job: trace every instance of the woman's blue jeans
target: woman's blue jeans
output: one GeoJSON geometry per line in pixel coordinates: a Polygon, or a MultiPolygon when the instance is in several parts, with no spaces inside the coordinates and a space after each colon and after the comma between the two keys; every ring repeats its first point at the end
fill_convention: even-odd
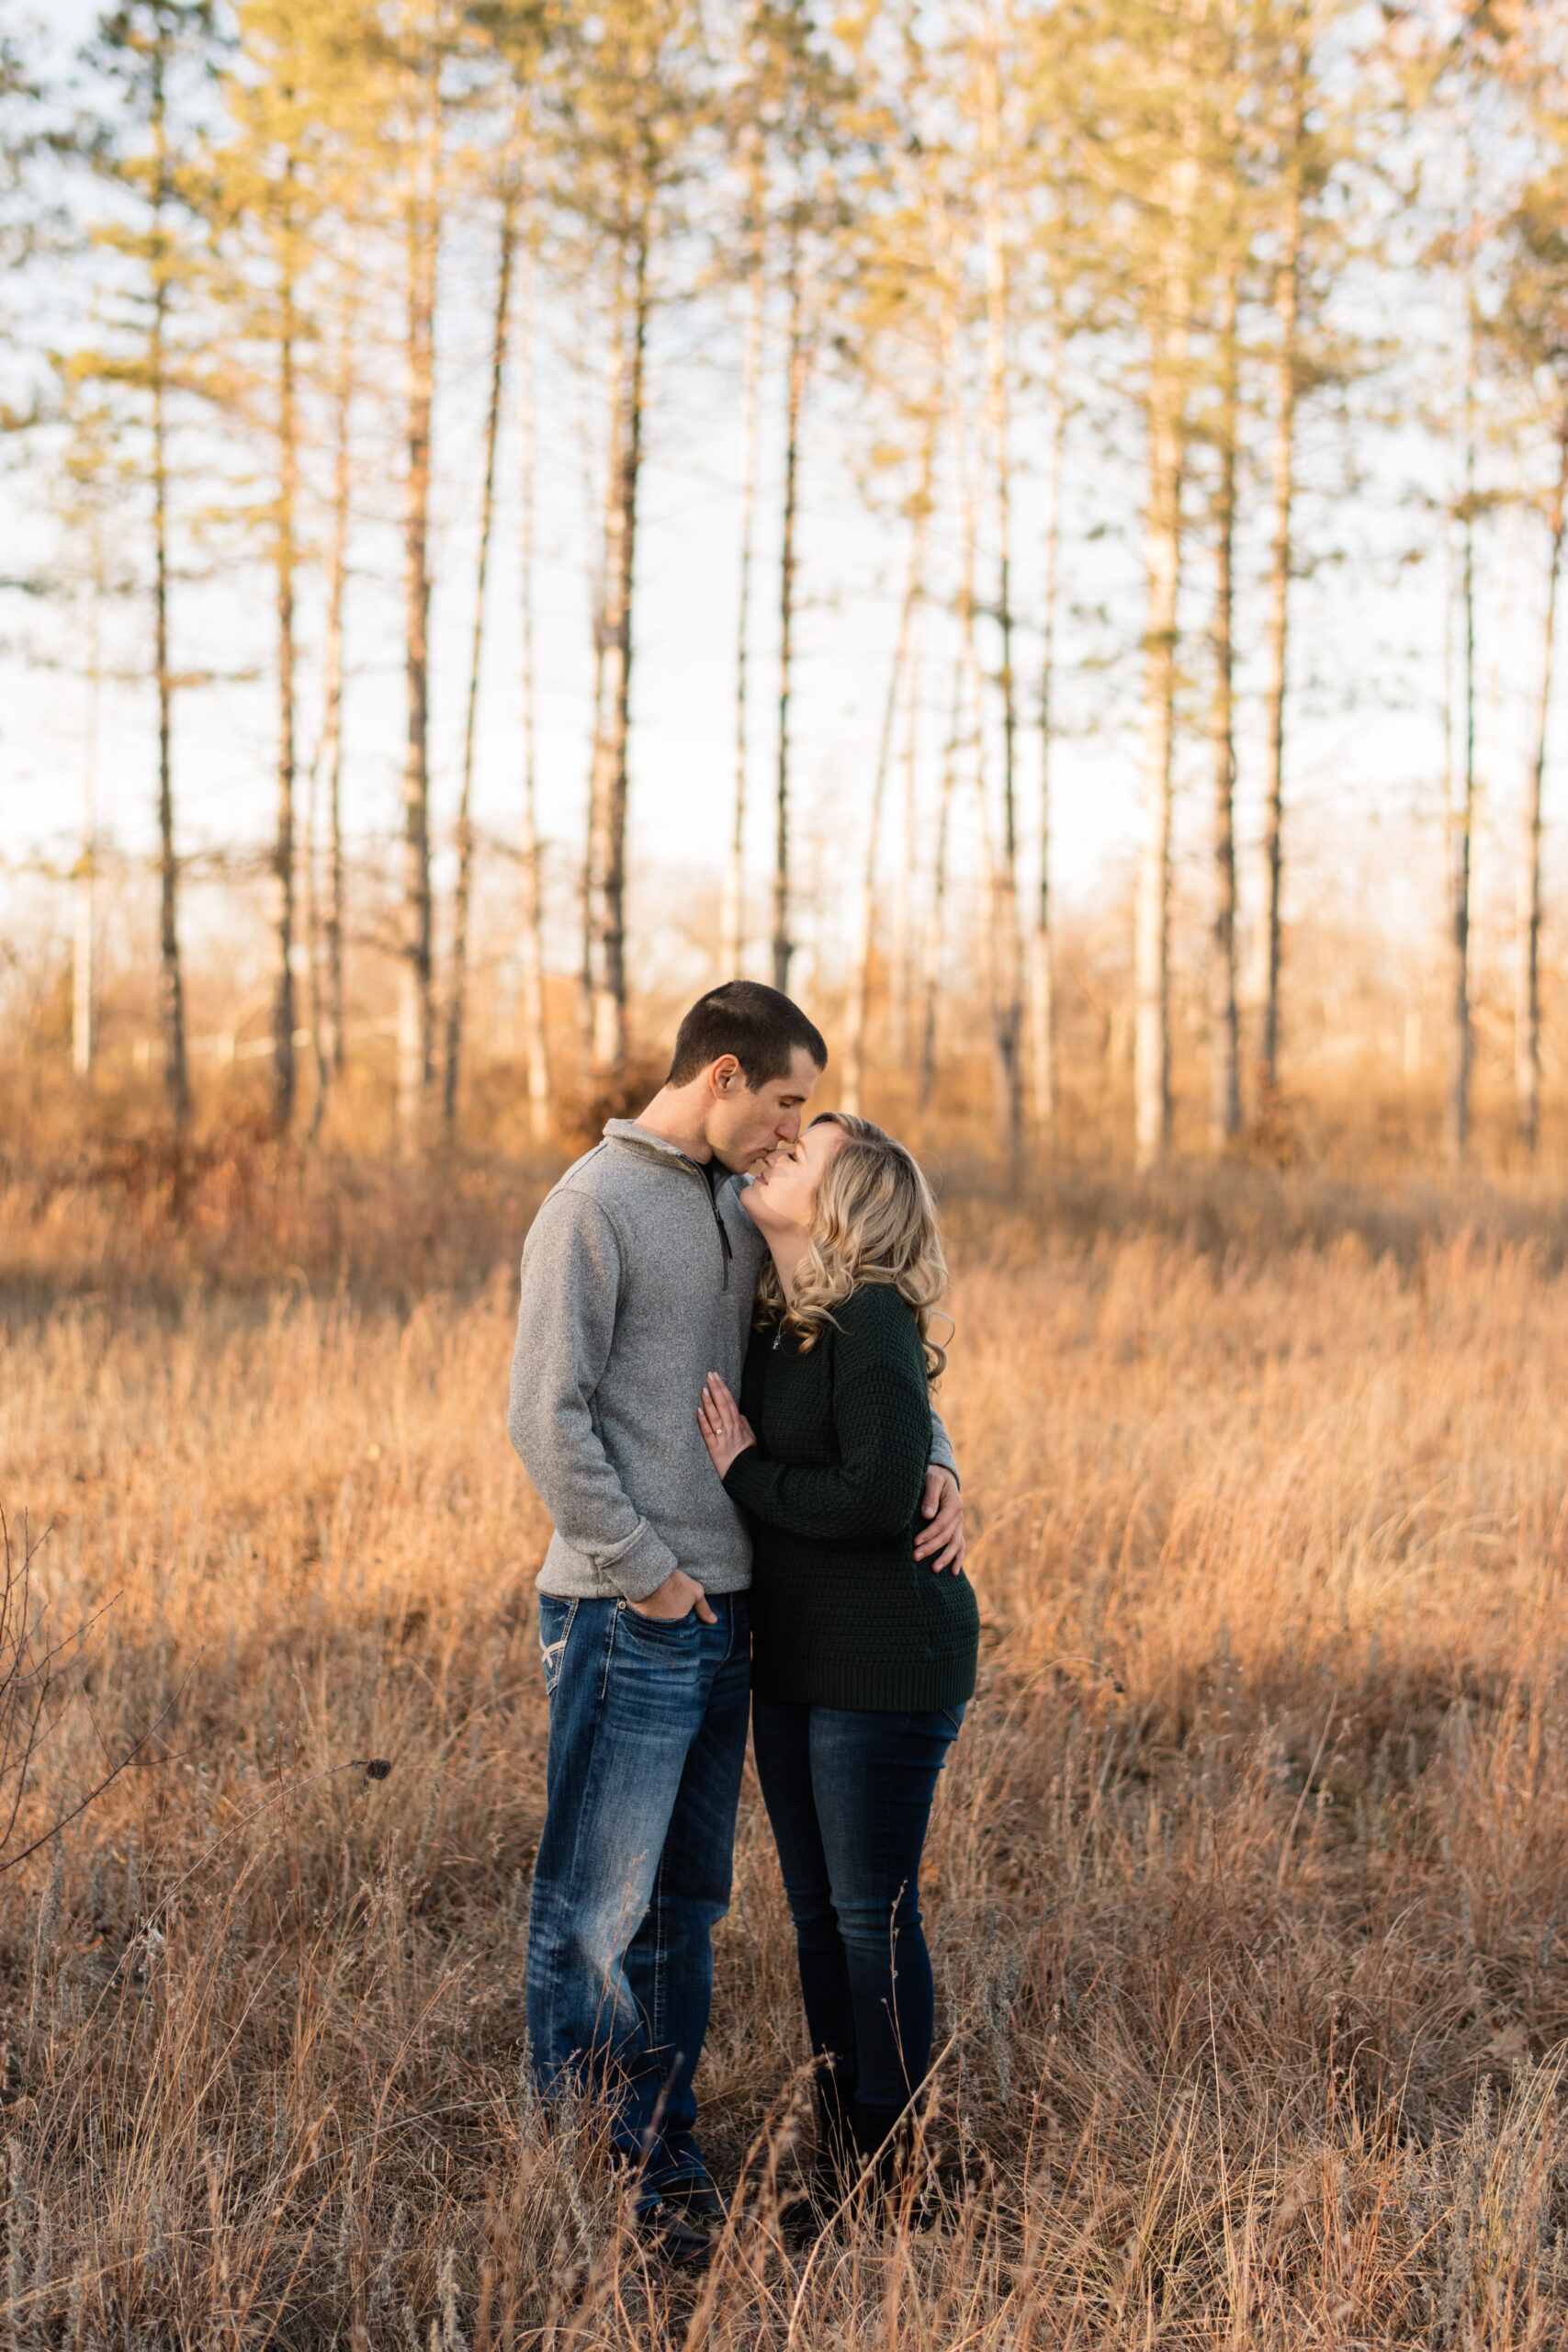
{"type": "Polygon", "coordinates": [[[784,1703],[757,1696],[753,1703],[753,1748],[795,1930],[800,1981],[813,2054],[830,2061],[841,2095],[884,2109],[902,2108],[920,2086],[930,2068],[934,2013],[932,1973],[919,1912],[919,1869],[937,1780],[963,1719],[964,1709],[912,1713],[841,1710],[784,1703]]]}

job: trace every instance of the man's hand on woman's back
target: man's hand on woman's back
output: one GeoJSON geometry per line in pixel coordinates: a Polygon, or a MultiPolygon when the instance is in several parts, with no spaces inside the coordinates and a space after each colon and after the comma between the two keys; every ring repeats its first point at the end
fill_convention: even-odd
{"type": "Polygon", "coordinates": [[[933,1464],[927,1472],[920,1510],[928,1523],[917,1539],[914,1548],[915,1559],[925,1561],[935,1574],[947,1569],[955,1575],[962,1571],[965,1555],[962,1493],[952,1471],[933,1464]]]}

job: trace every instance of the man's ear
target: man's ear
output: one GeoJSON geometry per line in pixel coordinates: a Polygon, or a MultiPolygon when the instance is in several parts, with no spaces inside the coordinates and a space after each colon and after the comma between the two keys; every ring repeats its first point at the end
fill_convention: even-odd
{"type": "Polygon", "coordinates": [[[711,1067],[709,1074],[710,1085],[715,1095],[722,1099],[728,1099],[745,1086],[744,1075],[737,1057],[732,1055],[725,1055],[718,1057],[711,1067]]]}

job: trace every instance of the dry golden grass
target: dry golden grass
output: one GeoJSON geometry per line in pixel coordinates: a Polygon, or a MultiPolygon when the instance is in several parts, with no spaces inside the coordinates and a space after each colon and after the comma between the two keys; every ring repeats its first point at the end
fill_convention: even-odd
{"type": "Polygon", "coordinates": [[[403,1308],[305,1287],[167,1300],[13,1293],[0,1355],[0,1500],[50,1532],[34,1574],[59,1629],[108,1606],[45,1745],[27,1817],[42,1824],[174,1699],[156,1752],[30,1865],[0,1879],[3,2125],[10,2163],[0,2342],[77,2346],[433,2346],[923,2347],[1560,2343],[1568,2334],[1568,2153],[1561,2091],[1568,2005],[1568,1670],[1562,1616],[1568,1523],[1568,1283],[1524,1248],[1431,1243],[1403,1268],[1352,1241],[1235,1261],[1136,1236],[1053,1258],[1021,1236],[963,1273],[947,1409],[966,1472],[987,1636],[981,1692],[940,1794],[927,1877],[941,2007],[942,2201],[931,2228],[829,2232],[807,2263],[782,2256],[768,2225],[769,2171],[795,2163],[791,2083],[802,2054],[788,1924],[763,1817],[749,1786],[703,2092],[718,2168],[750,2184],[717,2267],[704,2286],[644,2278],[588,2131],[546,2142],[520,2086],[524,1940],[545,1730],[530,1585],[546,1527],[503,1439],[512,1281],[403,1308]],[[384,1754],[395,1769],[374,1785],[354,1761],[384,1754]]]}

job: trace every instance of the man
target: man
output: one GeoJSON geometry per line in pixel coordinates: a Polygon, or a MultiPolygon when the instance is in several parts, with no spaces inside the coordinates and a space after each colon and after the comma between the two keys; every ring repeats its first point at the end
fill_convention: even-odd
{"type": "MultiPolygon", "coordinates": [[[[711,2007],[712,1928],[727,1909],[749,1710],[749,1532],[709,1463],[696,1416],[705,1376],[716,1371],[738,1392],[764,1244],[740,1206],[739,1179],[773,1151],[792,1147],[828,1051],[818,1032],[787,996],[757,983],[732,981],[702,997],[682,1022],[667,1081],[637,1121],[614,1120],[541,1204],[524,1251],[508,1430],[556,1526],[538,1580],[543,1658],[550,1706],[546,1815],[532,1893],[526,2002],[532,2064],[546,2105],[591,2087],[608,2098],[615,2142],[638,2169],[638,2218],[649,2239],[677,2261],[702,2261],[723,2208],[696,2143],[694,2080],[711,2007]]],[[[962,1509],[946,1435],[936,1417],[918,1554],[938,1571],[963,1562],[962,1509]]]]}

